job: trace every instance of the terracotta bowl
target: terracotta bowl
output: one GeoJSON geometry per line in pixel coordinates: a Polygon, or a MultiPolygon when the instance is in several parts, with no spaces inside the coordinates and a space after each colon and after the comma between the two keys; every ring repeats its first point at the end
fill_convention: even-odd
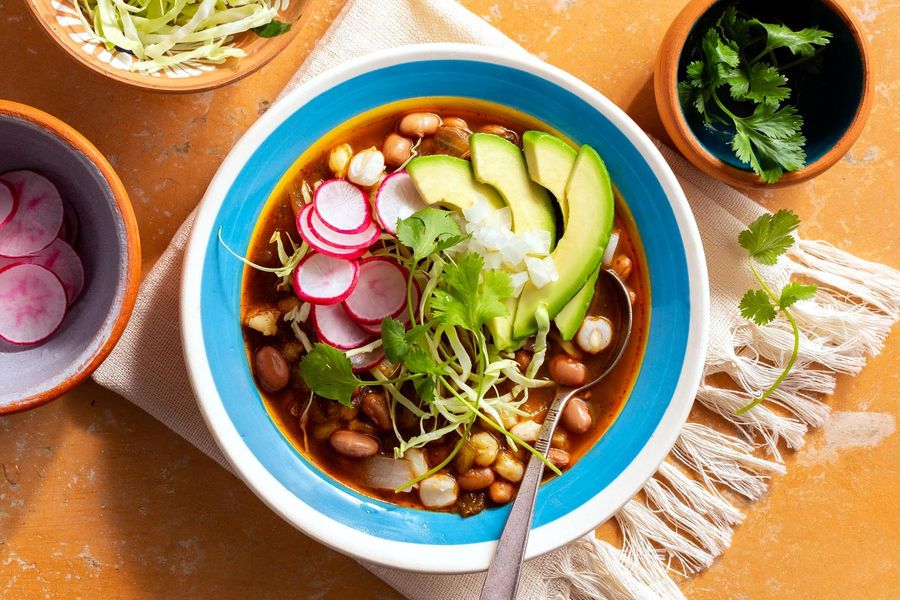
{"type": "Polygon", "coordinates": [[[793,91],[792,98],[805,120],[803,133],[806,137],[807,165],[800,170],[784,174],[776,184],[767,184],[735,157],[728,144],[730,136],[706,128],[695,112],[682,110],[678,97],[677,84],[682,79],[703,34],[719,17],[725,6],[735,0],[692,0],[677,16],[665,35],[656,60],[654,84],[656,103],[665,129],[680,152],[697,167],[712,176],[738,187],[785,187],[808,180],[824,172],[842,158],[860,135],[870,111],[873,89],[868,42],[859,22],[849,9],[836,0],[737,0],[738,8],[765,21],[782,22],[795,29],[814,25],[832,32],[834,36],[822,55],[824,77],[813,76],[790,82],[793,91]]]}
{"type": "Polygon", "coordinates": [[[289,32],[272,38],[264,38],[252,33],[238,34],[235,44],[246,52],[246,56],[239,58],[231,58],[219,65],[212,65],[189,62],[184,65],[169,67],[155,74],[136,73],[129,69],[134,57],[129,53],[115,49],[109,52],[90,27],[85,25],[73,7],[76,0],[25,0],[34,16],[49,36],[77,61],[98,73],[116,81],[153,91],[168,92],[196,92],[219,87],[238,80],[250,74],[271,60],[286,47],[301,28],[299,22],[301,10],[308,3],[304,0],[273,0],[276,6],[282,6],[277,20],[294,24],[289,32]]]}
{"type": "Polygon", "coordinates": [[[45,341],[37,345],[17,346],[0,341],[0,415],[35,407],[54,399],[87,378],[109,353],[119,338],[133,309],[140,277],[140,248],[136,220],[125,189],[109,163],[89,141],[62,121],[28,106],[0,100],[0,173],[21,169],[29,169],[41,173],[55,184],[65,204],[74,211],[78,239],[70,238],[84,265],[85,285],[79,297],[70,307],[60,327],[45,341]]]}

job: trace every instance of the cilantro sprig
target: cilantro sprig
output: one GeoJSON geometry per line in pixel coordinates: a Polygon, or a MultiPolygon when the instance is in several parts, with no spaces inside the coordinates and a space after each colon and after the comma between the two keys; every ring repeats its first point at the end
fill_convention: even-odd
{"type": "Polygon", "coordinates": [[[709,28],[701,39],[699,51],[700,58],[688,64],[685,79],[679,83],[680,102],[686,111],[691,106],[710,129],[718,124],[734,130],[730,145],[738,159],[749,166],[767,183],[774,183],[786,172],[798,170],[806,164],[805,138],[802,133],[803,121],[795,106],[785,103],[792,97],[786,72],[814,58],[830,41],[832,33],[813,27],[795,31],[782,24],[764,23],[758,20],[741,16],[734,6],[729,6],[714,27],[709,28]],[[722,87],[727,87],[729,95],[719,94],[722,87]],[[799,57],[785,63],[785,57],[799,57]]]}
{"type": "Polygon", "coordinates": [[[800,335],[797,323],[789,308],[798,301],[812,298],[818,288],[814,285],[792,282],[785,285],[778,294],[762,279],[755,264],[774,265],[777,261],[794,243],[793,233],[799,225],[800,219],[792,211],[781,210],[773,214],[765,214],[758,218],[739,234],[738,243],[749,253],[748,264],[761,289],[747,290],[739,304],[741,315],[759,325],[765,325],[775,320],[779,312],[783,314],[791,326],[794,338],[792,353],[782,373],[769,388],[752,402],[736,411],[736,414],[743,414],[762,402],[772,394],[784,381],[792,369],[799,354],[800,335]]]}

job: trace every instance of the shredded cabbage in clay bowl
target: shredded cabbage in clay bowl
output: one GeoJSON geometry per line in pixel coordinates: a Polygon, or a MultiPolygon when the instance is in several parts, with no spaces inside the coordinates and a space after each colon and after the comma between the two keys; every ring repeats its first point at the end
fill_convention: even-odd
{"type": "Polygon", "coordinates": [[[26,3],[48,35],[74,59],[96,72],[118,82],[157,92],[195,92],[216,88],[247,76],[282,52],[302,27],[300,22],[305,0],[33,0],[26,3]]]}
{"type": "Polygon", "coordinates": [[[261,37],[274,37],[290,31],[291,24],[276,21],[277,9],[267,0],[76,0],[74,5],[80,16],[103,42],[107,50],[117,49],[130,53],[137,59],[130,64],[130,70],[147,73],[153,73],[170,66],[192,61],[202,64],[220,64],[231,58],[243,57],[247,52],[235,45],[234,36],[250,31],[261,37]]]}

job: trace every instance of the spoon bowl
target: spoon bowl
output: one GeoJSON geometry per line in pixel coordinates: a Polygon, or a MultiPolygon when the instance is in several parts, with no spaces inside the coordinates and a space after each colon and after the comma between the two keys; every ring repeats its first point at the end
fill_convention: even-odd
{"type": "MultiPolygon", "coordinates": [[[[527,466],[507,521],[498,543],[495,555],[488,570],[480,596],[480,600],[514,600],[531,528],[532,518],[545,463],[533,454],[527,466]]],[[[610,296],[615,298],[614,307],[619,313],[617,322],[623,323],[618,331],[614,331],[614,338],[607,348],[601,351],[602,360],[594,364],[587,383],[577,387],[558,386],[555,397],[547,412],[534,448],[545,458],[549,451],[550,442],[566,404],[579,393],[594,386],[609,374],[620,360],[629,341],[632,329],[632,309],[628,289],[613,269],[603,269],[597,286],[605,285],[616,291],[610,296]]]]}

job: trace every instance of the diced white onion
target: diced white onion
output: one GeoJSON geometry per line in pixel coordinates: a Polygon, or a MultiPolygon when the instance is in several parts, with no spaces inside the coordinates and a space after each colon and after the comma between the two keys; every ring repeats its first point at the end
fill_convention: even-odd
{"type": "Polygon", "coordinates": [[[615,255],[620,236],[618,231],[614,230],[611,234],[602,258],[602,265],[607,268],[611,265],[615,255]]]}
{"type": "Polygon", "coordinates": [[[524,272],[512,273],[510,276],[513,288],[513,296],[516,297],[520,295],[525,285],[529,279],[528,273],[523,271],[524,272]]]}
{"type": "Polygon", "coordinates": [[[518,236],[524,247],[527,254],[544,256],[550,253],[550,233],[545,230],[536,230],[532,231],[527,231],[520,234],[518,236]]]}
{"type": "Polygon", "coordinates": [[[559,279],[558,271],[552,257],[548,257],[541,259],[533,257],[526,257],[525,261],[531,281],[537,288],[541,288],[554,281],[559,279]]]}

